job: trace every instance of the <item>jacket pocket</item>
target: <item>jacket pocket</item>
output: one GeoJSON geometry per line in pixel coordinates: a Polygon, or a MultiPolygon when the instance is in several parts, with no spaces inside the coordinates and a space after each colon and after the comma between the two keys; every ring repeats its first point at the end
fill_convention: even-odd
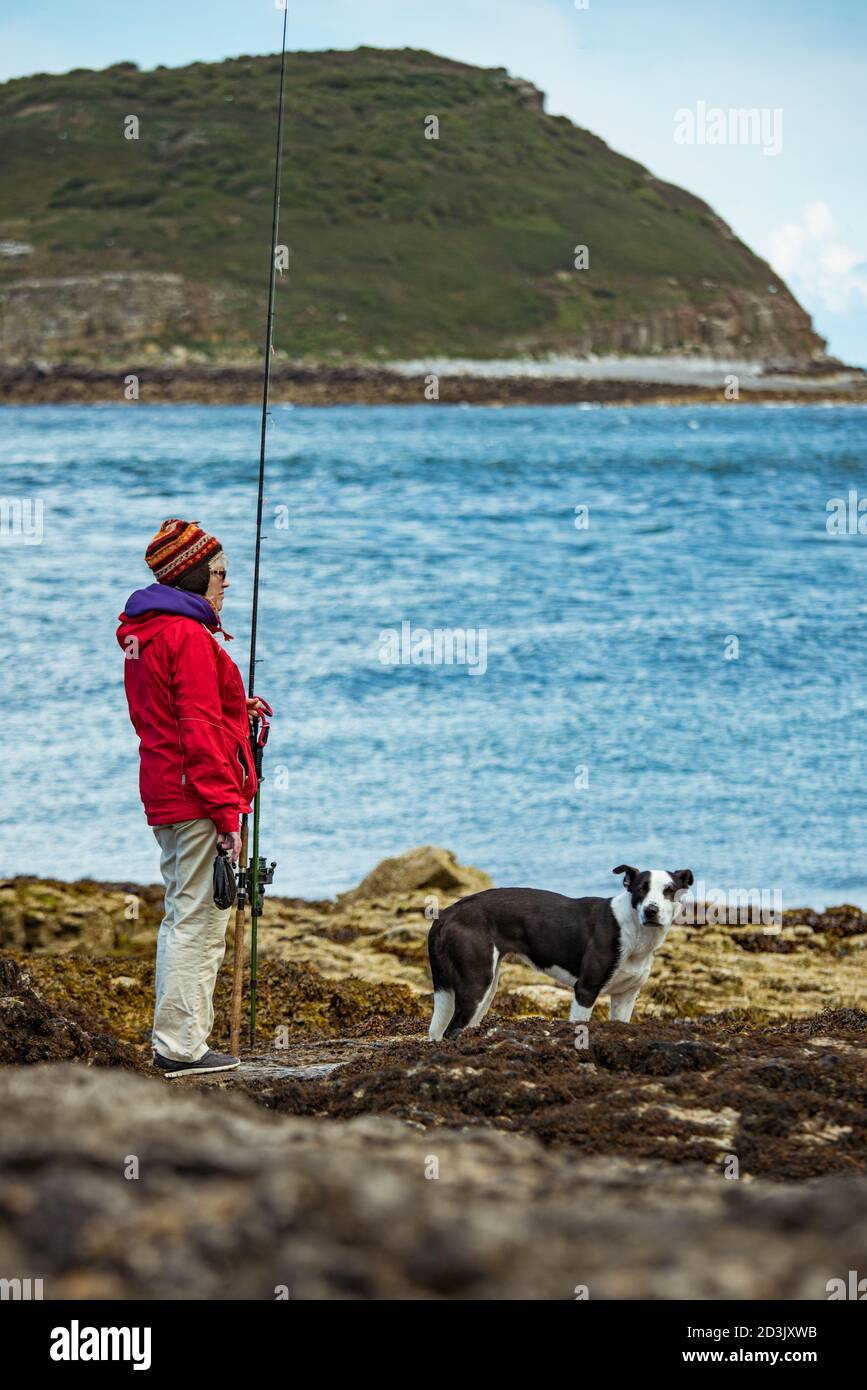
{"type": "Polygon", "coordinates": [[[247,760],[245,751],[240,741],[236,745],[236,758],[242,770],[242,779],[241,783],[242,787],[246,787],[247,783],[250,779],[250,769],[247,760]]]}

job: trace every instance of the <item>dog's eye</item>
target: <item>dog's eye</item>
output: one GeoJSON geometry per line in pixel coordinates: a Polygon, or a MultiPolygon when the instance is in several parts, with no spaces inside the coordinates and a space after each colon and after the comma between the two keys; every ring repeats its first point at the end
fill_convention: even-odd
{"type": "Polygon", "coordinates": [[[667,887],[663,890],[663,896],[667,898],[673,899],[675,891],[674,887],[673,886],[667,887]]]}

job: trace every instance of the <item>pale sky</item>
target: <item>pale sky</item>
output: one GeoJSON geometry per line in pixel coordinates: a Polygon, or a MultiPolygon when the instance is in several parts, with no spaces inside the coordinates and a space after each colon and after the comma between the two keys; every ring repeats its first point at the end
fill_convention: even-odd
{"type": "MultiPolygon", "coordinates": [[[[823,6],[804,0],[585,0],[513,0],[288,0],[290,48],[415,47],[487,67],[503,66],[546,91],[550,113],[566,115],[655,172],[705,198],[750,246],[784,276],[838,356],[867,367],[867,185],[863,173],[867,112],[867,3],[863,0],[836,0],[823,6]],[[780,153],[765,154],[761,144],[678,144],[674,139],[676,111],[699,107],[760,109],[782,134],[780,153]]],[[[145,68],[278,50],[283,17],[274,0],[82,0],[4,1],[0,23],[0,78],[134,60],[145,68]]]]}

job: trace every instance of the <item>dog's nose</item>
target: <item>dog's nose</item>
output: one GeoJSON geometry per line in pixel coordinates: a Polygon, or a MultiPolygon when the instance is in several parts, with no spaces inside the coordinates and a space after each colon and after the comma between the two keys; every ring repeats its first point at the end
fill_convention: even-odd
{"type": "Polygon", "coordinates": [[[650,904],[645,907],[645,920],[653,921],[658,920],[659,914],[659,910],[656,905],[650,904]]]}

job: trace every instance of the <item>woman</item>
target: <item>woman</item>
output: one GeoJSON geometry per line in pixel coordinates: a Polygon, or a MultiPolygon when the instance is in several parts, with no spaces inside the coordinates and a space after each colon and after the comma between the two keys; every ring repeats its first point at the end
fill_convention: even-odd
{"type": "Polygon", "coordinates": [[[157,581],[129,596],[116,634],[125,656],[125,687],[131,720],[140,740],[140,791],[146,815],[161,849],[161,869],[165,887],[165,912],[157,942],[153,1043],[155,1067],[166,1077],[224,1071],[239,1066],[239,1058],[212,1052],[206,1042],[214,1022],[213,997],[217,974],[225,952],[225,934],[231,909],[218,909],[213,902],[213,863],[217,845],[223,846],[236,864],[240,850],[239,817],[250,811],[257,784],[248,720],[262,708],[256,698],[247,699],[239,669],[215,639],[217,631],[230,640],[219,619],[227,584],[227,563],[218,540],[200,529],[197,522],[169,519],[149,544],[144,557],[157,581]]]}

